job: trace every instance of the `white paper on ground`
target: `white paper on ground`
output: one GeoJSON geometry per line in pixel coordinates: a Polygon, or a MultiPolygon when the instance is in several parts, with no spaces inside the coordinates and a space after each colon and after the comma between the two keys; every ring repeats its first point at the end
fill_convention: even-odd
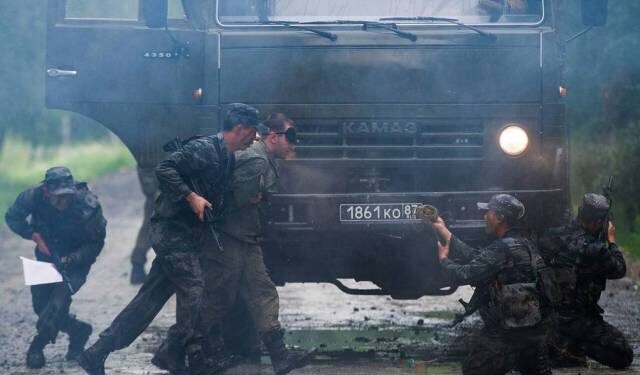
{"type": "Polygon", "coordinates": [[[64,281],[61,274],[60,274],[52,263],[38,261],[22,257],[19,258],[22,260],[25,283],[26,286],[55,283],[64,281]]]}

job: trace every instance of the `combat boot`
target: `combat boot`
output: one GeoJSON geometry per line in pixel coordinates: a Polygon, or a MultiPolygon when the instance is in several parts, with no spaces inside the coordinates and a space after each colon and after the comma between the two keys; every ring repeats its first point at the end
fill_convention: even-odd
{"type": "Polygon", "coordinates": [[[47,341],[42,339],[39,335],[36,335],[32,341],[30,345],[27,353],[26,362],[27,367],[34,369],[38,369],[44,367],[46,362],[43,350],[47,343],[47,341]]]}
{"type": "Polygon", "coordinates": [[[227,348],[220,334],[219,330],[215,329],[208,334],[207,341],[207,359],[208,375],[213,375],[221,373],[228,369],[237,365],[241,362],[241,357],[230,353],[227,348]]]}
{"type": "Polygon", "coordinates": [[[175,343],[171,340],[168,337],[161,345],[155,353],[151,360],[152,364],[159,368],[167,371],[172,375],[180,375],[187,374],[185,363],[185,353],[184,348],[180,343],[175,343]]]}
{"type": "Polygon", "coordinates": [[[315,351],[315,349],[308,351],[300,349],[287,349],[283,341],[284,331],[281,329],[277,329],[263,334],[262,339],[269,353],[274,371],[276,375],[284,375],[297,368],[300,368],[305,366],[315,351]]]}
{"type": "Polygon", "coordinates": [[[92,326],[88,323],[75,319],[73,319],[70,324],[67,332],[69,336],[69,344],[67,353],[65,359],[69,361],[72,360],[76,360],[79,355],[83,352],[85,345],[89,338],[92,332],[92,326]]]}
{"type": "Polygon", "coordinates": [[[96,343],[81,353],[77,358],[78,365],[86,371],[90,375],[105,375],[104,365],[107,357],[113,349],[106,343],[103,340],[99,339],[96,343]]]}
{"type": "Polygon", "coordinates": [[[133,285],[138,285],[143,283],[146,277],[146,273],[144,268],[144,264],[137,263],[133,263],[131,272],[130,277],[130,283],[133,285]]]}

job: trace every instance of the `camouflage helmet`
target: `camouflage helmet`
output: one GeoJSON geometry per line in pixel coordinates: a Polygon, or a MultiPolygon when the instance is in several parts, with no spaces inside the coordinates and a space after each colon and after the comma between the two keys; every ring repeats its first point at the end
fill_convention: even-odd
{"type": "Polygon", "coordinates": [[[610,205],[608,199],[604,196],[600,194],[592,193],[588,193],[583,196],[581,205],[579,209],[578,217],[583,220],[589,221],[592,220],[597,220],[605,218],[609,211],[610,205]]]}
{"type": "Polygon", "coordinates": [[[479,210],[490,210],[502,214],[509,221],[515,221],[521,219],[525,213],[525,207],[518,199],[511,195],[507,194],[499,194],[492,196],[489,202],[478,202],[477,206],[479,210]]]}
{"type": "Polygon", "coordinates": [[[73,177],[69,169],[63,166],[59,166],[57,167],[53,167],[48,169],[45,174],[45,178],[43,182],[46,187],[48,192],[53,195],[75,194],[77,190],[75,184],[73,177]]]}

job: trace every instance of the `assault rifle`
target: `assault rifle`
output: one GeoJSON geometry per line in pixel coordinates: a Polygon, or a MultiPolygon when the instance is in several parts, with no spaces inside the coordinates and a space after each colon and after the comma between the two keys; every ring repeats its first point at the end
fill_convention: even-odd
{"type": "Polygon", "coordinates": [[[608,240],[608,234],[609,224],[613,219],[611,209],[612,211],[613,195],[613,189],[614,177],[609,175],[608,183],[602,189],[603,195],[607,200],[609,204],[609,207],[606,214],[602,229],[601,236],[602,239],[608,240]]]}
{"type": "MultiPolygon", "coordinates": [[[[216,228],[215,227],[215,222],[218,221],[215,214],[211,208],[205,206],[204,213],[204,220],[220,252],[225,252],[216,228]]],[[[182,140],[178,137],[163,146],[164,151],[168,152],[179,151],[184,151],[184,145],[182,140]]],[[[204,198],[204,189],[201,185],[199,179],[191,177],[189,177],[189,182],[194,192],[204,198]]],[[[220,199],[219,202],[213,202],[215,208],[220,208],[222,203],[220,199]]],[[[188,141],[195,137],[191,137],[188,141]]]]}
{"type": "Polygon", "coordinates": [[[68,277],[67,272],[59,254],[57,249],[58,247],[57,242],[53,237],[49,235],[48,231],[44,228],[37,228],[34,230],[42,235],[51,255],[50,256],[52,262],[62,277],[63,281],[72,295],[76,292],[73,286],[68,277]]]}

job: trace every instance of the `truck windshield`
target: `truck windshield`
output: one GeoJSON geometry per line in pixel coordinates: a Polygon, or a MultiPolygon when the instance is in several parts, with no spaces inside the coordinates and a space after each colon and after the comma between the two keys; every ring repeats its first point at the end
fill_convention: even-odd
{"type": "Polygon", "coordinates": [[[377,21],[383,18],[408,18],[395,23],[411,23],[410,17],[434,17],[451,18],[469,24],[505,23],[530,24],[541,22],[543,15],[543,0],[321,0],[218,0],[218,19],[223,24],[247,24],[282,20],[302,22],[324,22],[338,20],[357,20],[377,21]]]}

